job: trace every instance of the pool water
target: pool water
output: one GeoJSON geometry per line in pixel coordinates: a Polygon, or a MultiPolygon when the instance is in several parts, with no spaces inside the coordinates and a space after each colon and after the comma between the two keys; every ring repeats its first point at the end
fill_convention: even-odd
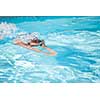
{"type": "MultiPolygon", "coordinates": [[[[51,48],[57,52],[57,56],[48,56],[41,53],[37,53],[31,50],[26,49],[16,45],[12,43],[13,39],[9,38],[10,39],[6,38],[4,40],[0,40],[0,82],[3,83],[99,83],[100,81],[100,17],[98,16],[70,16],[60,17],[54,16],[48,17],[50,16],[44,17],[45,16],[30,17],[26,16],[28,17],[2,17],[0,18],[0,22],[7,22],[7,24],[12,23],[15,25],[18,30],[12,33],[15,37],[18,32],[24,32],[28,33],[33,32],[38,32],[39,34],[39,38],[44,39],[46,43],[47,46],[51,48]]],[[[37,48],[41,49],[40,47],[37,48]]]]}

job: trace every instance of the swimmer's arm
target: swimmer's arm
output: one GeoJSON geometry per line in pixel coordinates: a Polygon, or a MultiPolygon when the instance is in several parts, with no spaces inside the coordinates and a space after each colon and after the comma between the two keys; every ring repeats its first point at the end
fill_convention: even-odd
{"type": "Polygon", "coordinates": [[[28,46],[21,44],[19,45],[21,46],[31,50],[38,52],[40,52],[42,51],[36,48],[30,47],[32,46],[28,46]]]}
{"type": "Polygon", "coordinates": [[[14,43],[22,47],[32,50],[37,52],[41,52],[49,56],[55,56],[57,53],[51,49],[47,47],[42,47],[44,48],[50,52],[51,53],[44,52],[36,48],[34,48],[23,43],[22,41],[18,40],[16,41],[14,41],[14,43]]]}
{"type": "Polygon", "coordinates": [[[34,51],[37,52],[42,52],[42,51],[36,48],[31,47],[31,46],[19,45],[21,46],[34,51]]]}
{"type": "Polygon", "coordinates": [[[37,52],[40,52],[49,56],[55,56],[57,53],[51,49],[47,47],[45,48],[51,53],[45,52],[44,52],[36,48],[26,46],[28,47],[25,47],[31,50],[33,50],[37,52]]]}
{"type": "Polygon", "coordinates": [[[20,46],[28,49],[33,50],[37,52],[41,52],[42,51],[36,48],[34,48],[25,44],[21,41],[14,41],[14,43],[20,46]]]}
{"type": "Polygon", "coordinates": [[[50,52],[51,53],[45,53],[46,55],[53,56],[57,55],[57,52],[56,52],[50,48],[46,47],[42,47],[44,48],[50,52]]]}
{"type": "Polygon", "coordinates": [[[21,44],[16,44],[18,45],[25,48],[32,50],[36,52],[42,52],[42,53],[47,55],[50,56],[55,56],[57,53],[51,49],[47,47],[44,48],[46,49],[51,53],[44,52],[36,48],[30,47],[32,46],[28,46],[24,44],[19,43],[21,44]]]}

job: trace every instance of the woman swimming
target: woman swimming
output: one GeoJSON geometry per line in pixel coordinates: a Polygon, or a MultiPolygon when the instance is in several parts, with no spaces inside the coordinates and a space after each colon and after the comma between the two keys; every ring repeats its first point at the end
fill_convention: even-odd
{"type": "MultiPolygon", "coordinates": [[[[47,55],[51,56],[55,56],[57,53],[53,50],[47,47],[45,44],[44,40],[41,40],[36,37],[32,39],[26,43],[24,42],[20,39],[17,39],[13,42],[16,44],[20,46],[24,47],[28,49],[33,50],[37,52],[41,52],[47,55]],[[48,51],[49,52],[44,52],[36,48],[33,48],[36,46],[40,46],[48,51]]],[[[26,36],[26,38],[27,38],[27,37],[26,36]]]]}
{"type": "Polygon", "coordinates": [[[44,40],[40,40],[37,38],[38,39],[34,39],[27,43],[28,45],[33,46],[43,46],[41,47],[46,46],[44,42],[44,40]]]}

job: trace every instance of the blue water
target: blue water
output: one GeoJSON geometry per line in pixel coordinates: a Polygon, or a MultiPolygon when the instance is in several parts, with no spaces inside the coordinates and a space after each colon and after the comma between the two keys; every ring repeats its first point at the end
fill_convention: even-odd
{"type": "Polygon", "coordinates": [[[28,17],[0,17],[0,22],[4,22],[11,23],[15,24],[18,29],[18,31],[12,34],[16,36],[19,30],[19,32],[28,32],[26,33],[32,32],[36,32],[40,33],[39,38],[44,39],[46,43],[46,45],[54,50],[58,53],[56,56],[47,56],[41,53],[37,53],[33,51],[29,50],[13,44],[12,39],[10,40],[6,38],[4,40],[0,40],[0,82],[3,83],[99,83],[100,81],[100,17],[98,16],[57,16],[40,16],[30,17],[26,16],[28,17]]]}

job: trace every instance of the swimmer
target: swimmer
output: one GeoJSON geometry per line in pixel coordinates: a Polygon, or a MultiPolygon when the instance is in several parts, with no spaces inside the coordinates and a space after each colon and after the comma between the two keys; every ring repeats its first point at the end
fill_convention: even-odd
{"type": "Polygon", "coordinates": [[[57,53],[53,50],[47,47],[45,44],[44,40],[41,40],[37,38],[33,39],[31,39],[28,43],[24,43],[22,40],[18,39],[14,41],[14,43],[25,48],[38,52],[41,52],[47,55],[51,56],[55,56],[57,53]],[[36,48],[33,48],[36,46],[40,46],[48,51],[49,52],[44,52],[36,48]]]}

